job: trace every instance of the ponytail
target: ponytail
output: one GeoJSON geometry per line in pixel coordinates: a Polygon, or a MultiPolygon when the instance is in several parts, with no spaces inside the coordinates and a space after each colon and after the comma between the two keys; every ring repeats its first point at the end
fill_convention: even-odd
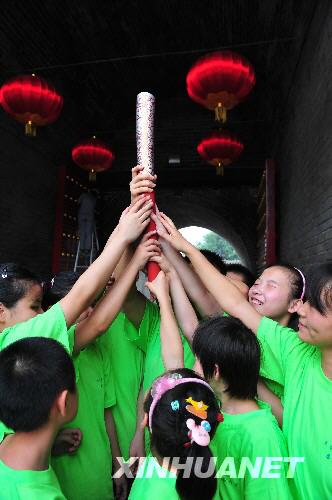
{"type": "Polygon", "coordinates": [[[162,458],[168,457],[172,459],[173,468],[177,470],[176,490],[181,500],[208,500],[213,498],[217,488],[215,465],[210,449],[209,444],[215,433],[218,425],[223,420],[218,403],[211,387],[199,376],[190,369],[182,368],[167,373],[156,379],[144,403],[144,410],[148,414],[149,427],[151,434],[151,452],[162,458]]]}
{"type": "Polygon", "coordinates": [[[181,500],[209,500],[214,497],[217,487],[217,480],[215,476],[215,465],[210,448],[207,446],[200,446],[193,442],[191,445],[184,449],[185,450],[180,462],[180,466],[178,470],[176,484],[176,490],[181,500]],[[190,471],[189,476],[187,471],[190,471]]]}

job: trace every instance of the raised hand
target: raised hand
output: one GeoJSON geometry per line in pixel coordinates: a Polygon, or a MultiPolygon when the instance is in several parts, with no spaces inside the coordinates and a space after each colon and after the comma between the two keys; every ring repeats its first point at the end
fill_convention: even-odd
{"type": "Polygon", "coordinates": [[[150,231],[144,235],[134,254],[133,259],[137,264],[137,269],[139,270],[143,269],[148,261],[160,255],[160,245],[159,241],[152,238],[152,236],[156,234],[156,231],[150,231]]]}
{"type": "Polygon", "coordinates": [[[160,255],[154,256],[151,259],[150,257],[150,261],[156,262],[159,266],[162,271],[166,274],[167,274],[173,271],[175,272],[174,268],[164,254],[164,253],[161,252],[160,255]]]}
{"type": "Polygon", "coordinates": [[[156,207],[156,213],[152,213],[151,215],[151,219],[155,222],[158,233],[160,235],[166,234],[167,236],[167,231],[160,219],[160,212],[157,206],[156,207]]]}
{"type": "Polygon", "coordinates": [[[152,212],[152,201],[150,200],[147,201],[142,194],[131,206],[125,209],[121,216],[119,220],[118,229],[118,234],[122,237],[129,243],[137,239],[147,226],[150,221],[150,216],[152,212]]]}
{"type": "Polygon", "coordinates": [[[132,169],[132,179],[129,185],[130,185],[131,200],[132,202],[136,201],[137,197],[143,193],[151,193],[156,185],[155,182],[157,178],[157,175],[152,175],[148,173],[143,173],[144,167],[138,165],[132,169]]]}
{"type": "MultiPolygon", "coordinates": [[[[162,212],[159,212],[159,220],[163,226],[166,231],[157,229],[157,234],[164,240],[172,245],[176,250],[185,252],[192,246],[182,235],[177,229],[172,220],[168,217],[162,212]]],[[[155,220],[154,216],[153,214],[153,220],[155,220]]]]}
{"type": "Polygon", "coordinates": [[[162,299],[168,298],[169,300],[169,280],[165,273],[161,270],[153,282],[146,282],[145,285],[153,295],[153,296],[157,297],[159,303],[162,299]]]}

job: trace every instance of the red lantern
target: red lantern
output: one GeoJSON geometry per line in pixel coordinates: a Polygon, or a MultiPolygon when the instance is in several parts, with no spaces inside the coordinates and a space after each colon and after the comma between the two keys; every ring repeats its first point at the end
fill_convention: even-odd
{"type": "Polygon", "coordinates": [[[93,137],[93,138],[80,143],[72,149],[72,158],[74,162],[84,169],[90,171],[89,178],[90,181],[96,181],[96,172],[101,172],[110,168],[115,158],[113,151],[103,142],[93,137]]]}
{"type": "Polygon", "coordinates": [[[197,148],[199,155],[210,164],[216,166],[218,175],[223,175],[223,167],[233,163],[241,154],[245,146],[238,140],[234,134],[222,130],[222,131],[212,133],[201,141],[197,148]]]}
{"type": "Polygon", "coordinates": [[[0,102],[4,110],[18,121],[25,124],[25,134],[32,136],[36,136],[36,126],[43,126],[54,122],[58,117],[61,111],[63,104],[63,98],[45,79],[31,75],[23,75],[11,79],[4,83],[0,91],[0,102]]]}
{"type": "Polygon", "coordinates": [[[241,55],[237,53],[229,51],[222,51],[207,55],[197,60],[187,75],[187,91],[189,96],[196,102],[211,110],[215,110],[216,120],[226,122],[226,110],[232,109],[237,104],[245,99],[251,91],[255,84],[255,74],[252,65],[241,55]]]}

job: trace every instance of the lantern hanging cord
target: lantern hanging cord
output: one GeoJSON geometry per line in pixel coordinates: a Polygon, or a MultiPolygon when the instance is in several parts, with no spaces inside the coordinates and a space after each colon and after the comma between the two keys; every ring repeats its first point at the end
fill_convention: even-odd
{"type": "Polygon", "coordinates": [[[22,70],[22,71],[26,72],[48,70],[92,65],[97,64],[113,63],[134,60],[156,58],[160,57],[173,56],[187,55],[201,53],[206,53],[221,50],[264,45],[268,44],[289,42],[297,39],[299,37],[286,37],[260,41],[226,45],[210,48],[205,48],[189,50],[157,53],[145,54],[141,54],[129,56],[117,57],[102,59],[89,60],[64,64],[51,65],[27,68],[22,70]]]}

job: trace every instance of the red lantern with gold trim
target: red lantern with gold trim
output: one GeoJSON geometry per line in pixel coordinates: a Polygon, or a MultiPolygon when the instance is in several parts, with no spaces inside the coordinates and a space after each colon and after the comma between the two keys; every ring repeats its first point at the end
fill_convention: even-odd
{"type": "Polygon", "coordinates": [[[236,136],[224,130],[220,131],[214,132],[202,140],[197,147],[197,150],[202,159],[212,165],[217,166],[217,175],[223,175],[223,167],[229,165],[239,158],[245,146],[238,140],[236,136]]]}
{"type": "Polygon", "coordinates": [[[89,171],[89,181],[96,181],[96,172],[101,172],[110,168],[115,158],[115,156],[111,148],[101,141],[94,137],[78,144],[72,149],[72,158],[74,162],[82,168],[89,171]]]}
{"type": "Polygon", "coordinates": [[[226,110],[231,109],[246,98],[253,88],[255,84],[255,75],[253,67],[243,56],[237,53],[229,51],[221,51],[215,53],[209,54],[197,60],[188,73],[186,81],[188,95],[196,102],[210,110],[215,110],[215,114],[216,120],[226,122],[226,110]]]}
{"type": "Polygon", "coordinates": [[[45,79],[32,75],[22,75],[9,80],[2,85],[0,92],[0,102],[4,110],[18,121],[25,124],[25,135],[36,136],[36,126],[43,126],[54,122],[60,114],[63,104],[63,97],[45,79]]]}

